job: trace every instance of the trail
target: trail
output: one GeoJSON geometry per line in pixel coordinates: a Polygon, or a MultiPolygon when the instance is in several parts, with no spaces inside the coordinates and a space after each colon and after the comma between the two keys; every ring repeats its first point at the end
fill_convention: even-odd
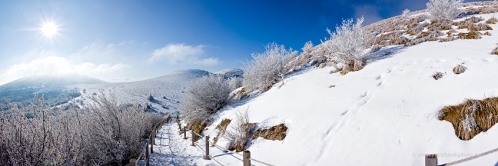
{"type": "MultiPolygon", "coordinates": [[[[186,143],[187,141],[180,137],[179,133],[177,132],[177,128],[176,124],[172,123],[166,123],[158,133],[156,139],[156,144],[153,148],[155,152],[150,155],[150,165],[153,166],[195,166],[195,160],[203,156],[198,153],[196,153],[200,155],[190,155],[192,154],[187,152],[190,151],[186,148],[190,147],[186,143]]],[[[138,165],[145,165],[145,161],[141,161],[138,165]]]]}

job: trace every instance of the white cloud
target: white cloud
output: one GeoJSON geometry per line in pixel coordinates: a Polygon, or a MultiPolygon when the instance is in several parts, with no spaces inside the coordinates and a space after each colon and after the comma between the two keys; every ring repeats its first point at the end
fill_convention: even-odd
{"type": "Polygon", "coordinates": [[[53,75],[76,74],[87,75],[102,79],[109,76],[119,71],[130,66],[121,63],[112,65],[110,64],[96,64],[88,62],[80,64],[73,64],[63,57],[53,56],[49,56],[49,57],[32,60],[31,62],[27,63],[22,63],[14,65],[8,69],[1,75],[0,84],[4,84],[8,82],[13,81],[17,79],[29,76],[42,75],[53,75]]]}
{"type": "Polygon", "coordinates": [[[156,50],[152,53],[152,57],[148,60],[150,63],[160,61],[164,61],[171,64],[187,64],[185,63],[204,65],[216,65],[219,63],[218,59],[212,57],[206,58],[201,58],[205,51],[203,49],[207,46],[203,45],[191,46],[183,44],[169,44],[164,47],[156,50]]]}
{"type": "Polygon", "coordinates": [[[377,21],[382,20],[382,17],[380,16],[378,7],[370,5],[364,5],[362,6],[354,6],[355,13],[355,17],[357,18],[364,17],[364,19],[363,26],[368,25],[377,21]]]}

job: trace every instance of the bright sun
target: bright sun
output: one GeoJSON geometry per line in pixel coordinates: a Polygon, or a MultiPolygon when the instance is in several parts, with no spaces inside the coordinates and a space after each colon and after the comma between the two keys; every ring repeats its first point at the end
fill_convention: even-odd
{"type": "Polygon", "coordinates": [[[41,30],[44,36],[49,37],[51,37],[57,33],[58,29],[57,25],[56,24],[52,22],[47,22],[49,23],[44,23],[41,28],[41,30]]]}

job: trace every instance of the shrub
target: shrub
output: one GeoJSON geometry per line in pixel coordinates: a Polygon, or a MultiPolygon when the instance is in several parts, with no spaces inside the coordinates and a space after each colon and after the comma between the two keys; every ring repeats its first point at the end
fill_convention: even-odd
{"type": "Polygon", "coordinates": [[[255,124],[249,122],[249,118],[250,118],[247,110],[242,113],[241,112],[237,112],[236,117],[236,123],[230,126],[230,130],[226,130],[225,136],[230,142],[230,144],[228,148],[230,150],[234,150],[238,152],[246,150],[250,140],[251,140],[253,130],[255,126],[255,124]]]}
{"type": "Polygon", "coordinates": [[[459,64],[458,66],[457,64],[457,66],[453,68],[453,72],[456,74],[460,74],[465,72],[466,68],[465,66],[459,64]]]}
{"type": "Polygon", "coordinates": [[[287,50],[285,49],[284,45],[279,45],[275,43],[270,43],[265,47],[266,51],[264,53],[252,54],[253,60],[248,62],[244,64],[245,68],[243,76],[243,86],[247,88],[248,91],[252,91],[259,90],[262,92],[269,90],[274,84],[282,80],[285,75],[286,71],[284,71],[285,66],[296,56],[297,52],[291,49],[287,50]]]}
{"type": "Polygon", "coordinates": [[[43,100],[36,96],[37,103],[27,107],[13,103],[11,112],[0,112],[0,163],[8,165],[124,165],[132,158],[137,157],[142,151],[143,136],[150,133],[152,126],[161,120],[161,117],[146,113],[136,105],[130,104],[118,105],[114,95],[106,96],[102,93],[97,97],[91,96],[92,103],[87,103],[85,108],[81,108],[71,105],[70,109],[65,111],[60,108],[50,107],[44,104],[43,100]]]}
{"type": "Polygon", "coordinates": [[[363,58],[366,54],[365,49],[369,44],[373,37],[372,33],[363,30],[362,25],[364,20],[363,17],[358,19],[354,25],[353,23],[353,19],[343,20],[342,25],[337,27],[335,33],[328,29],[327,30],[331,37],[326,41],[322,43],[326,48],[329,55],[329,59],[336,59],[333,57],[337,57],[337,59],[347,66],[354,66],[354,68],[349,68],[355,71],[360,70],[363,65],[363,58]]]}
{"type": "Polygon", "coordinates": [[[231,91],[230,87],[227,81],[222,78],[222,77],[214,75],[209,75],[198,79],[194,81],[186,87],[184,97],[183,95],[182,101],[179,108],[182,114],[187,122],[203,122],[207,121],[210,115],[216,112],[228,104],[229,98],[228,98],[231,91]]]}
{"type": "Polygon", "coordinates": [[[426,4],[427,6],[428,11],[431,15],[431,19],[434,20],[441,20],[439,21],[448,20],[453,20],[457,18],[462,12],[461,9],[459,9],[462,5],[463,0],[431,0],[426,4]]]}

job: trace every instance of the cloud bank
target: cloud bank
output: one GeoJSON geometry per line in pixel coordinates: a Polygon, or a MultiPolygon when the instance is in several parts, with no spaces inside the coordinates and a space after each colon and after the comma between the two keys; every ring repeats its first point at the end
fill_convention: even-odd
{"type": "Polygon", "coordinates": [[[100,79],[104,79],[109,76],[130,66],[121,63],[115,64],[96,64],[88,62],[83,63],[79,64],[74,64],[70,63],[67,59],[63,57],[53,56],[49,56],[49,57],[32,60],[31,62],[27,63],[22,63],[14,65],[1,74],[0,85],[13,81],[17,79],[29,76],[49,75],[50,76],[58,75],[73,74],[90,75],[100,79]]]}
{"type": "Polygon", "coordinates": [[[166,62],[170,64],[180,65],[187,64],[193,64],[211,66],[219,64],[218,58],[208,57],[210,58],[203,58],[204,50],[206,46],[204,45],[191,46],[183,44],[169,44],[164,47],[154,50],[151,57],[147,60],[151,63],[155,62],[162,61],[166,62]]]}

